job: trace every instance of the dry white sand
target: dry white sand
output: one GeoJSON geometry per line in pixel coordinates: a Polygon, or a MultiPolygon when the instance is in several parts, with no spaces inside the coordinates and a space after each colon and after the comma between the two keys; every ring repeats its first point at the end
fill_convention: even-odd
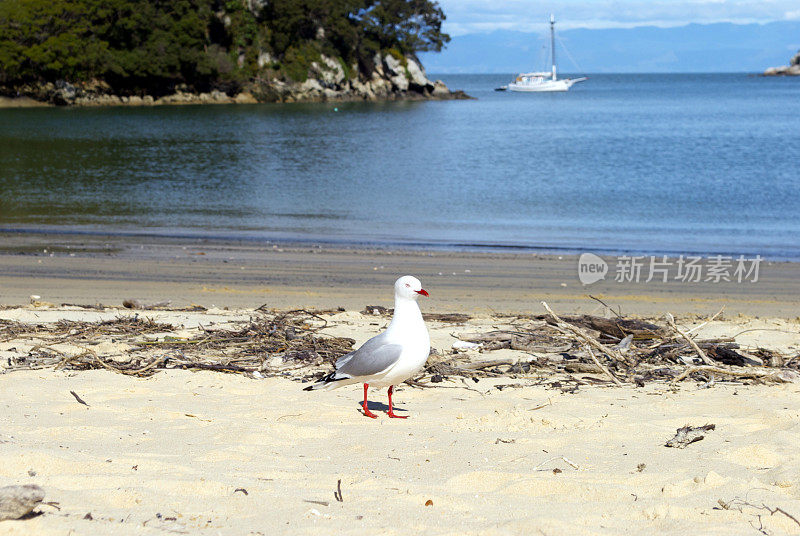
{"type": "MultiPolygon", "coordinates": [[[[0,373],[0,485],[36,483],[60,509],[42,504],[40,517],[0,523],[0,534],[372,534],[758,534],[800,534],[800,525],[775,507],[800,520],[800,385],[681,384],[677,389],[659,382],[643,388],[586,386],[571,394],[527,380],[496,379],[471,383],[452,382],[433,389],[400,388],[395,399],[407,420],[385,418],[385,390],[371,392],[372,409],[380,414],[376,421],[358,413],[361,390],[357,385],[330,392],[304,392],[296,380],[171,370],[143,380],[103,371],[77,372],[42,370],[0,373]],[[679,426],[716,424],[705,439],[680,450],[663,446],[679,426]],[[69,392],[74,390],[89,406],[80,405],[69,392]],[[340,479],[343,502],[333,497],[340,479]]],[[[796,352],[800,338],[796,322],[762,319],[716,322],[704,328],[704,336],[732,335],[749,328],[736,341],[796,352]]],[[[352,336],[361,342],[384,327],[386,320],[349,312],[332,315],[330,334],[352,336]]],[[[68,318],[97,319],[132,313],[70,311],[29,308],[0,311],[0,318],[42,322],[68,318]]],[[[164,312],[146,314],[187,327],[247,319],[248,311],[217,311],[205,314],[164,312]]],[[[456,332],[488,329],[493,320],[479,317],[466,326],[432,325],[434,347],[448,349],[456,332]]],[[[0,343],[3,356],[20,351],[22,340],[0,343]]],[[[112,342],[98,352],[116,351],[112,342]]]]}
{"type": "MultiPolygon", "coordinates": [[[[330,392],[302,392],[299,383],[284,379],[255,380],[233,375],[171,371],[143,380],[103,371],[69,373],[46,370],[6,374],[0,394],[0,483],[38,483],[62,509],[40,506],[45,516],[0,524],[0,534],[159,534],[167,532],[208,534],[651,534],[655,533],[748,534],[761,525],[773,534],[800,533],[800,526],[781,513],[771,514],[760,506],[779,507],[800,519],[800,461],[796,455],[800,437],[800,389],[797,385],[696,387],[590,388],[570,394],[509,380],[480,381],[473,392],[465,389],[401,389],[396,398],[411,419],[366,419],[357,412],[358,386],[330,392]],[[717,424],[705,439],[681,450],[662,446],[678,427],[688,424],[717,424]],[[90,405],[80,405],[69,393],[72,389],[90,405]],[[333,497],[340,478],[343,503],[333,497]],[[523,384],[498,391],[496,384],[523,384]],[[719,500],[732,505],[722,510],[719,500]]],[[[379,411],[384,392],[371,397],[379,411]]]]}

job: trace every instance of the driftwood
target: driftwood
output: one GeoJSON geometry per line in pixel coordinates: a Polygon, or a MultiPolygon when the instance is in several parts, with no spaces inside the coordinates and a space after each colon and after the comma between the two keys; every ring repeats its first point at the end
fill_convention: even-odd
{"type": "MultiPolygon", "coordinates": [[[[706,345],[705,346],[708,351],[708,356],[714,360],[726,365],[747,366],[763,366],[763,361],[759,358],[734,351],[734,347],[722,345],[706,345]]],[[[699,345],[701,348],[705,345],[699,345]]]]}
{"type": "Polygon", "coordinates": [[[675,436],[664,444],[667,447],[684,448],[690,444],[704,439],[706,433],[715,429],[715,424],[707,424],[707,425],[696,427],[692,427],[688,425],[678,429],[675,436]]]}
{"type": "Polygon", "coordinates": [[[622,339],[629,335],[633,335],[633,338],[637,340],[662,338],[664,334],[664,329],[654,324],[644,321],[636,319],[615,318],[609,319],[591,315],[582,315],[580,316],[566,316],[562,317],[563,321],[588,330],[592,330],[615,339],[622,339]]]}
{"type": "Polygon", "coordinates": [[[794,382],[800,380],[800,374],[794,371],[785,369],[769,369],[760,367],[732,368],[727,369],[713,366],[693,366],[688,368],[673,380],[674,384],[695,373],[707,373],[725,375],[734,377],[756,379],[776,383],[785,383],[794,382]]]}
{"type": "Polygon", "coordinates": [[[482,333],[475,333],[459,334],[458,339],[463,341],[476,343],[487,342],[502,342],[506,341],[510,342],[513,338],[514,334],[507,331],[501,331],[494,331],[482,333]]]}
{"type": "Polygon", "coordinates": [[[580,362],[568,362],[563,367],[566,372],[575,373],[591,373],[591,374],[604,372],[603,367],[598,366],[597,364],[580,362]]]}
{"type": "Polygon", "coordinates": [[[140,300],[133,298],[135,299],[127,299],[123,301],[123,307],[130,309],[144,310],[161,308],[168,307],[172,301],[168,300],[160,301],[158,302],[146,303],[140,300]]]}
{"type": "Polygon", "coordinates": [[[17,485],[0,487],[0,521],[19,519],[29,514],[36,506],[42,502],[45,496],[44,490],[36,485],[28,484],[26,485],[17,485]]]}
{"type": "MultiPolygon", "coordinates": [[[[470,365],[456,362],[463,357],[438,357],[427,369],[439,381],[448,375],[459,375],[474,378],[476,373],[493,376],[498,374],[512,376],[546,370],[579,374],[603,374],[617,385],[629,381],[641,386],[652,380],[677,382],[692,377],[703,380],[716,376],[736,381],[781,382],[800,381],[800,375],[794,369],[800,368],[797,358],[787,359],[779,353],[763,349],[750,353],[742,351],[734,338],[695,339],[692,333],[720,315],[722,310],[694,328],[686,330],[668,325],[662,326],[648,322],[623,318],[605,319],[589,316],[559,316],[544,302],[548,315],[516,316],[511,328],[479,333],[452,334],[460,340],[479,345],[477,350],[482,353],[502,348],[525,351],[534,357],[527,361],[514,359],[486,360],[470,365]],[[514,323],[526,319],[535,321],[519,325],[514,323]],[[616,336],[631,331],[621,339],[616,336]]],[[[570,378],[579,384],[582,379],[570,378]]]]}
{"type": "MultiPolygon", "coordinates": [[[[423,319],[427,321],[434,321],[450,323],[463,323],[471,319],[469,315],[461,313],[423,313],[423,319]]],[[[360,312],[365,315],[384,316],[392,316],[394,312],[394,309],[376,305],[368,305],[360,312]]]]}
{"type": "Polygon", "coordinates": [[[107,307],[101,304],[82,304],[64,303],[59,304],[63,307],[75,307],[84,309],[99,310],[103,310],[107,307]]]}
{"type": "Polygon", "coordinates": [[[555,347],[551,339],[544,341],[539,338],[534,337],[531,332],[526,333],[496,330],[484,333],[476,333],[460,334],[456,337],[462,341],[474,343],[480,343],[484,349],[490,350],[494,350],[506,348],[534,353],[551,353],[564,352],[569,350],[573,347],[572,343],[561,344],[555,347]]]}
{"type": "Polygon", "coordinates": [[[624,355],[620,352],[607,347],[599,342],[584,331],[578,327],[563,321],[550,309],[546,302],[541,302],[544,307],[556,322],[557,327],[564,329],[571,332],[588,345],[597,349],[615,360],[621,364],[630,364],[624,355]]]}

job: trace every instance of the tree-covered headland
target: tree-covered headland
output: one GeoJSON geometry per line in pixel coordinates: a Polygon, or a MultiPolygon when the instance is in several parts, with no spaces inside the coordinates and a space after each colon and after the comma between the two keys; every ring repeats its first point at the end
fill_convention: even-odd
{"type": "Polygon", "coordinates": [[[216,90],[232,95],[245,89],[299,87],[313,76],[339,85],[367,83],[381,73],[388,81],[401,67],[412,81],[415,73],[409,72],[408,59],[423,51],[439,51],[450,39],[440,28],[446,16],[433,0],[0,0],[0,84],[4,91],[60,83],[106,88],[107,92],[122,95],[168,95],[177,89],[196,92],[216,90]]]}

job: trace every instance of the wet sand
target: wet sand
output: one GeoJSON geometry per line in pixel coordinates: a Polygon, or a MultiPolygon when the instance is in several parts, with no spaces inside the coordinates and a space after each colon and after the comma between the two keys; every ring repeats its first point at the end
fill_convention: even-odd
{"type": "Polygon", "coordinates": [[[585,287],[578,279],[577,256],[571,255],[338,248],[311,244],[285,245],[245,242],[168,238],[0,233],[0,304],[27,304],[30,294],[52,303],[100,303],[118,307],[126,297],[150,301],[170,300],[175,307],[195,303],[207,306],[257,307],[263,304],[280,308],[300,307],[362,309],[366,304],[391,305],[390,285],[398,275],[415,274],[431,292],[427,310],[443,312],[542,312],[541,300],[565,312],[593,312],[601,306],[588,295],[597,297],[626,314],[659,315],[665,313],[710,315],[725,305],[726,314],[791,318],[800,315],[800,262],[762,262],[758,282],[660,282],[618,283],[610,272],[605,280],[585,287]]]}

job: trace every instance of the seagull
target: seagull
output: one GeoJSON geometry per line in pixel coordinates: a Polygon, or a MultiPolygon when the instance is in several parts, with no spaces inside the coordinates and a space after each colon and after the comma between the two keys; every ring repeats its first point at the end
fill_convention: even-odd
{"type": "Polygon", "coordinates": [[[398,278],[394,285],[395,297],[395,306],[392,321],[384,332],[366,341],[361,347],[337,360],[334,371],[303,390],[331,389],[363,382],[364,398],[362,406],[365,417],[378,418],[368,409],[367,394],[369,386],[378,387],[389,386],[388,392],[389,408],[387,415],[391,418],[408,418],[394,414],[392,403],[393,386],[411,377],[424,366],[430,351],[430,338],[417,302],[419,296],[430,296],[417,278],[409,275],[398,278]]]}

